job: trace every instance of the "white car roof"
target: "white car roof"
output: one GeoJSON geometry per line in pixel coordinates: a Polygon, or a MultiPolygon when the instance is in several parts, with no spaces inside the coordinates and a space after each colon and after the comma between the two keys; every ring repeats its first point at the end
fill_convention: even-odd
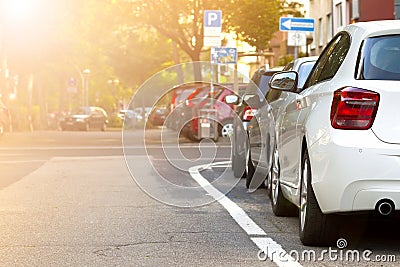
{"type": "Polygon", "coordinates": [[[363,39],[370,37],[382,35],[400,34],[400,20],[383,20],[379,21],[360,22],[348,25],[343,30],[350,32],[352,36],[357,36],[363,39]]]}

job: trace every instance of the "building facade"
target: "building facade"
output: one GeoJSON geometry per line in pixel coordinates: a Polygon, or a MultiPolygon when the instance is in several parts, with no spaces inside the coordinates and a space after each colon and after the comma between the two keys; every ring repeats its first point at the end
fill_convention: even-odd
{"type": "Polygon", "coordinates": [[[400,19],[400,0],[327,0],[309,0],[309,9],[307,13],[308,17],[315,19],[315,30],[313,34],[313,41],[310,47],[310,55],[319,55],[322,51],[322,50],[331,39],[337,33],[345,26],[351,23],[376,20],[381,20],[400,19]]]}
{"type": "Polygon", "coordinates": [[[332,37],[333,36],[332,23],[332,7],[331,0],[309,0],[309,10],[308,15],[310,18],[314,18],[315,22],[314,26],[315,30],[312,34],[313,41],[310,45],[310,55],[319,55],[322,51],[322,50],[332,37]]]}

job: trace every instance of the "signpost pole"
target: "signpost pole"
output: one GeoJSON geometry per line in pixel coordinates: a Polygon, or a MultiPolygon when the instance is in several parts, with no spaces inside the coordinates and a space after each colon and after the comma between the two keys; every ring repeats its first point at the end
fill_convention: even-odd
{"type": "MultiPolygon", "coordinates": [[[[214,54],[215,52],[213,48],[222,46],[221,45],[222,17],[222,10],[204,10],[204,22],[203,26],[204,30],[204,39],[203,41],[205,46],[211,46],[210,83],[210,105],[211,105],[210,109],[214,111],[214,97],[215,93],[214,82],[214,68],[218,62],[217,63],[217,58],[214,54]]],[[[212,136],[207,136],[212,138],[216,141],[218,138],[218,134],[217,114],[215,109],[215,112],[210,112],[208,116],[209,123],[210,129],[210,134],[212,130],[212,136]]],[[[201,113],[199,109],[199,114],[197,114],[200,122],[202,119],[200,115],[201,113]]],[[[202,130],[200,126],[199,131],[200,139],[201,137],[202,130]]],[[[217,76],[215,80],[218,81],[218,76],[217,76]]],[[[218,75],[218,70],[217,68],[216,73],[218,75]]]]}
{"type": "Polygon", "coordinates": [[[298,57],[298,52],[299,40],[297,35],[298,35],[297,31],[295,34],[296,35],[294,49],[294,59],[295,61],[298,57]]]}

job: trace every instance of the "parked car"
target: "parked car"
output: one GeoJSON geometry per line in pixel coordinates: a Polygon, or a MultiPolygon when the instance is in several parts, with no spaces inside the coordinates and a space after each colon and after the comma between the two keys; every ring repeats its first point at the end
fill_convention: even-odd
{"type": "Polygon", "coordinates": [[[398,158],[400,154],[400,123],[398,119],[398,100],[400,96],[400,20],[356,23],[347,26],[332,39],[320,56],[301,91],[297,93],[298,74],[292,71],[275,74],[270,83],[271,88],[295,95],[275,122],[275,145],[273,150],[272,185],[272,209],[277,216],[299,214],[299,233],[302,243],[306,245],[324,245],[332,242],[338,238],[336,219],[341,215],[357,212],[375,212],[385,217],[400,208],[400,172],[398,158]]]}
{"type": "Polygon", "coordinates": [[[4,103],[0,100],[0,135],[1,137],[4,133],[9,124],[9,112],[7,108],[4,103]]]}
{"type": "Polygon", "coordinates": [[[205,84],[201,82],[193,82],[195,83],[190,83],[184,84],[174,87],[171,91],[171,96],[170,113],[167,118],[166,122],[166,126],[174,130],[180,130],[177,128],[180,128],[179,122],[181,117],[182,117],[182,111],[183,105],[185,101],[188,97],[196,88],[201,87],[205,84]]]}
{"type": "Polygon", "coordinates": [[[245,177],[247,172],[246,169],[247,165],[246,162],[248,151],[248,139],[247,126],[251,119],[257,111],[256,103],[256,99],[263,99],[269,90],[268,84],[269,80],[278,70],[269,70],[264,67],[260,67],[253,75],[245,90],[239,91],[239,97],[228,104],[235,104],[233,120],[232,149],[232,168],[235,177],[245,177]]]}
{"type": "Polygon", "coordinates": [[[197,87],[190,93],[182,104],[177,108],[179,116],[178,115],[177,122],[178,126],[177,131],[181,130],[184,135],[188,136],[188,126],[190,122],[195,116],[195,106],[199,104],[202,100],[206,99],[209,92],[210,92],[210,88],[209,83],[203,83],[197,87]]]}
{"type": "MultiPolygon", "coordinates": [[[[217,116],[216,121],[218,125],[218,135],[224,137],[230,137],[233,131],[233,105],[229,104],[225,101],[226,97],[231,95],[235,95],[233,84],[215,84],[213,90],[214,92],[212,96],[210,86],[204,88],[208,93],[202,97],[195,103],[192,102],[191,115],[191,119],[187,125],[188,129],[186,131],[188,138],[194,140],[199,140],[198,131],[199,121],[198,117],[201,110],[208,109],[215,109],[217,112],[217,116]]],[[[244,85],[239,83],[239,90],[243,89],[244,85]]]]}
{"type": "Polygon", "coordinates": [[[107,127],[108,119],[107,114],[105,110],[99,107],[89,106],[91,107],[84,107],[80,108],[75,112],[68,115],[60,121],[60,127],[62,131],[69,130],[82,130],[87,131],[93,129],[99,129],[105,131],[107,127]]]}
{"type": "MultiPolygon", "coordinates": [[[[248,124],[249,148],[247,163],[246,187],[252,190],[256,189],[265,182],[269,197],[271,190],[271,178],[268,174],[270,173],[273,146],[275,142],[270,138],[275,136],[275,124],[274,118],[277,118],[289,102],[292,101],[295,95],[291,93],[284,92],[277,90],[269,90],[265,98],[261,98],[259,103],[255,105],[259,107],[258,111],[248,124]]],[[[305,57],[296,59],[285,66],[284,70],[292,70],[297,72],[299,81],[297,87],[297,91],[300,92],[318,57],[314,56],[315,57],[305,57]]]]}
{"type": "Polygon", "coordinates": [[[169,110],[167,107],[163,106],[158,106],[160,107],[154,107],[152,111],[150,112],[149,117],[149,122],[154,126],[163,126],[166,118],[169,112],[169,110]]]}
{"type": "Polygon", "coordinates": [[[129,109],[123,109],[125,110],[120,110],[117,115],[119,119],[121,119],[124,124],[125,129],[126,128],[129,128],[137,126],[138,116],[139,114],[133,110],[129,109]]]}
{"type": "Polygon", "coordinates": [[[141,123],[145,123],[146,119],[147,120],[152,109],[151,107],[134,107],[136,108],[132,108],[136,115],[136,121],[141,123]]]}

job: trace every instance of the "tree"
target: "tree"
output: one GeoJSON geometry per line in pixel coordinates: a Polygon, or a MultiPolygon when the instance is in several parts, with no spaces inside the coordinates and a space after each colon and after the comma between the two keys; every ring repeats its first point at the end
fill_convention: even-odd
{"type": "Polygon", "coordinates": [[[248,43],[253,46],[258,50],[262,51],[268,49],[268,42],[272,39],[275,32],[279,30],[279,25],[278,23],[280,15],[281,5],[281,1],[271,0],[254,0],[250,1],[235,1],[240,3],[240,5],[227,6],[231,9],[230,13],[228,27],[229,30],[236,32],[240,39],[248,43]]]}
{"type": "MultiPolygon", "coordinates": [[[[228,1],[224,0],[134,0],[131,7],[135,19],[133,23],[152,27],[160,33],[176,42],[183,51],[190,57],[192,61],[201,61],[200,57],[203,47],[203,11],[217,9],[223,11],[223,23],[226,30],[236,32],[239,38],[254,46],[259,50],[263,50],[268,47],[268,43],[278,29],[278,24],[279,18],[282,12],[287,13],[292,12],[300,5],[296,2],[288,4],[285,0],[232,0],[228,1]]],[[[200,70],[196,67],[195,72],[195,80],[201,80],[200,70]]],[[[126,1],[122,2],[126,5],[126,1]]]]}

